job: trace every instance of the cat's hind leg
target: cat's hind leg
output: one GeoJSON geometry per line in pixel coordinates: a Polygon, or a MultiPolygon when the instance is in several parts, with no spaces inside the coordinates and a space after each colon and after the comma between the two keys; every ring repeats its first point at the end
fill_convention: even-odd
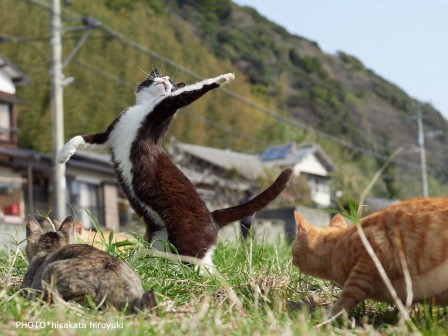
{"type": "MultiPolygon", "coordinates": [[[[155,249],[161,252],[178,253],[175,247],[171,244],[169,240],[168,235],[166,228],[163,228],[156,231],[147,230],[146,234],[144,239],[155,249]]],[[[185,255],[189,258],[196,258],[196,261],[184,261],[185,263],[195,267],[199,267],[199,270],[202,275],[207,274],[213,274],[215,270],[214,265],[212,259],[213,254],[216,246],[214,245],[208,248],[203,257],[199,258],[191,255],[185,255]]]]}
{"type": "Polygon", "coordinates": [[[152,232],[151,234],[147,236],[145,234],[145,240],[149,243],[150,243],[152,247],[159,251],[164,252],[171,252],[170,244],[168,240],[168,234],[166,228],[156,231],[152,232]]]}
{"type": "Polygon", "coordinates": [[[202,259],[202,263],[200,265],[200,272],[202,275],[207,274],[213,274],[215,273],[215,269],[212,258],[214,251],[216,246],[211,246],[207,251],[202,259]]]}

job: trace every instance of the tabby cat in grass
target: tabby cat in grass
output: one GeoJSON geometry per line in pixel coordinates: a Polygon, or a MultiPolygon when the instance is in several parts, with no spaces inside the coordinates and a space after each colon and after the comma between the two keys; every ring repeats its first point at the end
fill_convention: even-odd
{"type": "Polygon", "coordinates": [[[77,302],[81,304],[86,304],[88,295],[97,306],[103,301],[109,303],[120,310],[127,309],[127,311],[133,313],[150,309],[157,305],[152,291],[144,292],[141,282],[137,274],[124,262],[113,256],[90,245],[82,244],[74,244],[75,236],[74,219],[68,216],[62,223],[57,231],[45,232],[35,218],[29,217],[26,224],[26,252],[29,263],[21,288],[27,290],[30,297],[42,295],[43,299],[47,301],[53,301],[51,293],[55,293],[64,300],[77,302]]]}
{"type": "MultiPolygon", "coordinates": [[[[414,302],[434,302],[438,305],[448,305],[448,197],[412,199],[395,204],[383,210],[362,218],[360,224],[393,285],[401,301],[405,302],[407,296],[403,269],[400,257],[400,245],[404,253],[412,284],[414,302]]],[[[334,216],[328,227],[313,227],[296,211],[295,216],[298,233],[292,248],[293,262],[303,273],[337,283],[342,289],[341,295],[331,311],[336,314],[342,310],[349,310],[366,298],[393,303],[390,295],[383,282],[377,269],[362,243],[354,225],[347,226],[342,216],[338,215],[334,216]]]]}
{"type": "Polygon", "coordinates": [[[73,137],[59,152],[58,161],[63,164],[74,154],[77,148],[95,149],[111,153],[118,180],[132,207],[143,218],[146,225],[145,241],[152,242],[159,239],[168,240],[176,249],[179,254],[200,258],[205,265],[212,265],[212,255],[216,244],[219,228],[229,223],[251,215],[263,208],[278,196],[285,189],[291,174],[291,169],[284,170],[273,184],[258,196],[244,204],[211,212],[207,209],[190,180],[176,167],[162,147],[162,138],[166,132],[177,110],[192,103],[211,90],[215,89],[233,80],[234,74],[228,73],[187,86],[182,83],[175,84],[166,76],[162,76],[158,70],[153,70],[147,79],[140,84],[136,93],[136,104],[126,110],[112,122],[105,132],[73,137]]]}

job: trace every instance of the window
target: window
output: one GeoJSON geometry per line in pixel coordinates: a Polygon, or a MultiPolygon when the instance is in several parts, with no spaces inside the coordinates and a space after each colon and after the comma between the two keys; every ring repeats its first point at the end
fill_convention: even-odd
{"type": "Polygon", "coordinates": [[[12,140],[11,137],[11,108],[10,104],[0,103],[0,141],[4,141],[9,142],[12,140]]]}
{"type": "Polygon", "coordinates": [[[312,195],[316,195],[318,193],[329,193],[329,188],[328,181],[327,179],[315,176],[310,176],[308,181],[309,185],[312,195]]]}
{"type": "MultiPolygon", "coordinates": [[[[73,209],[86,229],[94,228],[93,222],[96,222],[100,225],[104,225],[103,218],[103,213],[101,203],[101,186],[92,184],[83,181],[73,180],[70,183],[70,207],[73,209]]],[[[70,213],[71,209],[68,209],[70,213]]]]}

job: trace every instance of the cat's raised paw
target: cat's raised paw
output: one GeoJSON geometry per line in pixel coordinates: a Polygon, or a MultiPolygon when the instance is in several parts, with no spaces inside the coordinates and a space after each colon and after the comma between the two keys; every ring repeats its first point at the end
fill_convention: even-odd
{"type": "Polygon", "coordinates": [[[58,152],[57,161],[59,164],[63,164],[67,162],[75,153],[77,149],[80,145],[85,144],[84,140],[81,136],[77,136],[73,138],[63,146],[61,150],[58,152]]]}
{"type": "Polygon", "coordinates": [[[235,77],[236,76],[232,73],[227,73],[222,75],[217,78],[217,82],[220,86],[221,85],[228,83],[234,79],[235,77]]]}
{"type": "Polygon", "coordinates": [[[65,146],[58,152],[57,161],[59,164],[63,164],[67,162],[75,153],[76,152],[76,148],[72,147],[67,147],[65,146]]]}

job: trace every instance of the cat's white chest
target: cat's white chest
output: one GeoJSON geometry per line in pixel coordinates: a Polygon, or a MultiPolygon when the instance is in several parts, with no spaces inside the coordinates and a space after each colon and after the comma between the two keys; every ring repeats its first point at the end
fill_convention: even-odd
{"type": "Polygon", "coordinates": [[[132,182],[133,180],[133,166],[130,158],[131,148],[136,139],[143,122],[148,115],[153,110],[154,102],[150,102],[136,105],[127,110],[120,118],[110,135],[109,139],[109,143],[113,153],[113,158],[118,172],[121,176],[123,181],[126,185],[131,197],[135,199],[145,211],[147,216],[148,216],[160,227],[164,227],[164,223],[158,213],[151,208],[151,207],[140,200],[135,193],[132,182]]]}
{"type": "Polygon", "coordinates": [[[146,103],[133,106],[122,115],[111,133],[109,141],[114,155],[114,160],[120,170],[125,183],[130,187],[132,184],[132,164],[130,158],[131,147],[136,138],[143,121],[152,109],[151,103],[146,103]]]}

